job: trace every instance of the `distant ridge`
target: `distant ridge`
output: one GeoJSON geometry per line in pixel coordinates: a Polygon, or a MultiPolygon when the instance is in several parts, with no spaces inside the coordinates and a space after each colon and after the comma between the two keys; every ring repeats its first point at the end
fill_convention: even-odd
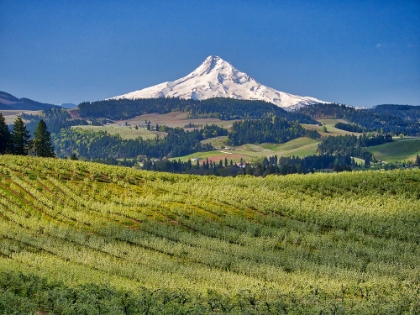
{"type": "Polygon", "coordinates": [[[286,109],[294,109],[306,105],[318,103],[327,103],[316,98],[304,96],[299,96],[276,90],[261,84],[251,77],[237,69],[230,63],[217,56],[208,56],[199,67],[186,76],[174,81],[167,82],[111,98],[112,99],[134,99],[149,98],[176,97],[184,99],[190,99],[201,100],[218,97],[251,100],[260,100],[271,103],[286,109]]]}
{"type": "Polygon", "coordinates": [[[0,110],[42,110],[52,108],[59,108],[61,107],[56,105],[34,101],[30,99],[24,98],[18,98],[8,93],[0,91],[0,110]]]}

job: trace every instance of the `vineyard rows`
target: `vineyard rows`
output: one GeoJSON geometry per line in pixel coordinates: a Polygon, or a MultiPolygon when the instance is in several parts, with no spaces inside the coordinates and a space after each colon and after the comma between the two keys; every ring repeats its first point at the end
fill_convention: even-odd
{"type": "MultiPolygon", "coordinates": [[[[420,310],[420,170],[279,176],[222,178],[158,173],[78,161],[0,155],[0,298],[20,301],[19,289],[10,293],[10,279],[22,277],[37,277],[49,285],[60,283],[56,288],[79,291],[91,284],[134,295],[140,301],[139,293],[168,292],[182,293],[186,300],[173,299],[179,307],[188,308],[190,313],[318,313],[322,310],[324,314],[353,313],[373,313],[418,314],[420,310]]],[[[36,310],[47,311],[57,308],[60,302],[33,302],[39,292],[25,297],[36,310]]],[[[138,306],[132,313],[127,310],[116,314],[129,314],[141,313],[138,306]]],[[[72,313],[62,310],[62,314],[72,313]]]]}

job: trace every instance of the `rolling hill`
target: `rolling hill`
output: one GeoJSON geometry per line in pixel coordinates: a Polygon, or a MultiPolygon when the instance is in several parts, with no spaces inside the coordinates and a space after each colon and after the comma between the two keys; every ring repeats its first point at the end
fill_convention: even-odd
{"type": "Polygon", "coordinates": [[[141,171],[86,162],[0,155],[0,308],[6,312],[70,314],[179,314],[183,313],[202,314],[320,314],[414,314],[419,312],[420,260],[418,228],[420,224],[420,170],[306,175],[258,178],[247,177],[227,178],[200,177],[141,171]]]}
{"type": "Polygon", "coordinates": [[[8,93],[0,91],[0,110],[41,110],[53,108],[60,108],[60,106],[34,101],[30,99],[24,98],[18,98],[8,93]]]}

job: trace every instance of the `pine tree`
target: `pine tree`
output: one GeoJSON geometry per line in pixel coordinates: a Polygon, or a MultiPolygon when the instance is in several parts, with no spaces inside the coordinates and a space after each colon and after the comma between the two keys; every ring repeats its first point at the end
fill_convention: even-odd
{"type": "Polygon", "coordinates": [[[5,154],[8,150],[8,149],[10,142],[10,132],[6,123],[4,117],[1,112],[0,114],[0,154],[5,154]]]}
{"type": "Polygon", "coordinates": [[[27,155],[29,150],[31,146],[30,134],[20,116],[18,116],[15,121],[13,127],[11,134],[10,148],[11,154],[22,155],[27,155]]]}
{"type": "Polygon", "coordinates": [[[47,129],[47,127],[44,121],[40,120],[35,131],[34,136],[33,145],[34,151],[37,156],[44,157],[53,157],[55,156],[54,149],[53,144],[52,146],[50,134],[47,129]]]}

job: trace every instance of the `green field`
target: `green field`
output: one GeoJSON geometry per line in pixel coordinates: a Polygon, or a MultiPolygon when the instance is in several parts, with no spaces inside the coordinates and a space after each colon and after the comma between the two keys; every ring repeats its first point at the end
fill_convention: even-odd
{"type": "MultiPolygon", "coordinates": [[[[231,150],[218,149],[218,150],[207,152],[199,152],[181,157],[180,156],[181,161],[187,161],[192,158],[203,158],[218,157],[231,159],[235,162],[238,162],[242,158],[249,162],[257,158],[275,156],[273,155],[282,156],[297,156],[302,157],[315,154],[316,152],[319,141],[311,139],[305,137],[301,137],[282,144],[272,144],[268,143],[262,144],[248,144],[235,147],[231,150]]],[[[211,138],[202,142],[210,143],[214,146],[219,147],[222,145],[227,146],[224,143],[227,137],[218,137],[213,143],[211,138]]],[[[173,159],[179,159],[177,157],[173,159]]]]}
{"type": "Polygon", "coordinates": [[[232,125],[236,120],[221,120],[217,118],[188,118],[189,114],[188,112],[170,112],[165,114],[160,114],[156,113],[146,114],[128,119],[116,122],[116,123],[123,124],[127,122],[132,125],[139,124],[143,124],[147,121],[150,121],[152,126],[154,126],[157,124],[161,125],[165,125],[174,128],[178,128],[176,127],[187,129],[185,126],[191,123],[191,124],[196,125],[199,129],[204,127],[206,125],[210,125],[214,124],[218,126],[222,127],[226,129],[231,129],[232,125]]]}
{"type": "Polygon", "coordinates": [[[112,135],[116,135],[116,134],[120,135],[122,139],[134,139],[140,137],[146,140],[155,138],[157,134],[144,128],[138,128],[136,131],[135,126],[125,126],[123,125],[121,126],[114,124],[111,125],[97,126],[88,125],[74,126],[71,128],[76,128],[93,131],[97,132],[100,131],[105,131],[112,135]]]}
{"type": "Polygon", "coordinates": [[[319,141],[303,137],[301,138],[295,139],[283,144],[249,144],[244,145],[235,148],[235,152],[246,155],[253,158],[275,156],[273,155],[282,156],[292,156],[292,155],[301,157],[315,154],[319,141]]]}
{"type": "MultiPolygon", "coordinates": [[[[235,162],[239,162],[241,158],[246,162],[251,162],[256,159],[263,157],[268,157],[276,155],[279,156],[293,156],[291,155],[302,157],[315,154],[319,142],[315,140],[307,138],[298,138],[283,144],[263,144],[257,145],[249,144],[236,147],[232,147],[233,150],[220,149],[206,152],[199,152],[180,157],[175,157],[170,160],[177,160],[179,159],[184,162],[194,158],[207,159],[217,162],[222,159],[226,158],[235,162]]],[[[215,142],[211,142],[212,139],[207,139],[206,142],[209,142],[216,146],[223,145],[224,141],[227,137],[218,137],[215,142]]]]}
{"type": "MultiPolygon", "coordinates": [[[[200,160],[209,158],[207,159],[218,161],[221,159],[228,158],[230,161],[231,159],[235,162],[239,161],[240,157],[237,157],[238,153],[234,151],[236,150],[229,151],[231,150],[226,150],[220,149],[222,150],[217,150],[202,152],[198,152],[187,155],[186,156],[178,157],[171,158],[170,160],[178,160],[178,159],[184,162],[185,162],[191,159],[199,158],[200,160]]],[[[242,158],[247,158],[247,156],[243,155],[242,158]]]]}
{"type": "Polygon", "coordinates": [[[327,132],[323,132],[322,130],[322,126],[303,124],[301,125],[306,129],[312,130],[316,130],[323,136],[329,136],[342,135],[349,134],[360,135],[360,133],[355,133],[339,129],[334,127],[336,123],[340,122],[345,123],[349,123],[345,120],[341,119],[319,119],[318,121],[324,126],[327,128],[327,132]]]}
{"type": "Polygon", "coordinates": [[[284,176],[220,178],[150,172],[78,161],[12,156],[0,156],[0,310],[6,314],[418,314],[420,310],[420,170],[409,170],[284,176]]]}
{"type": "Polygon", "coordinates": [[[409,160],[414,161],[416,157],[416,155],[420,155],[420,138],[402,138],[398,139],[395,139],[395,141],[390,143],[386,143],[381,145],[369,147],[368,150],[373,153],[375,158],[386,162],[405,161],[409,160]]]}
{"type": "Polygon", "coordinates": [[[209,143],[214,147],[217,149],[221,149],[222,146],[227,146],[227,144],[228,136],[218,136],[220,137],[216,137],[207,139],[201,141],[201,143],[205,144],[209,143]]]}

